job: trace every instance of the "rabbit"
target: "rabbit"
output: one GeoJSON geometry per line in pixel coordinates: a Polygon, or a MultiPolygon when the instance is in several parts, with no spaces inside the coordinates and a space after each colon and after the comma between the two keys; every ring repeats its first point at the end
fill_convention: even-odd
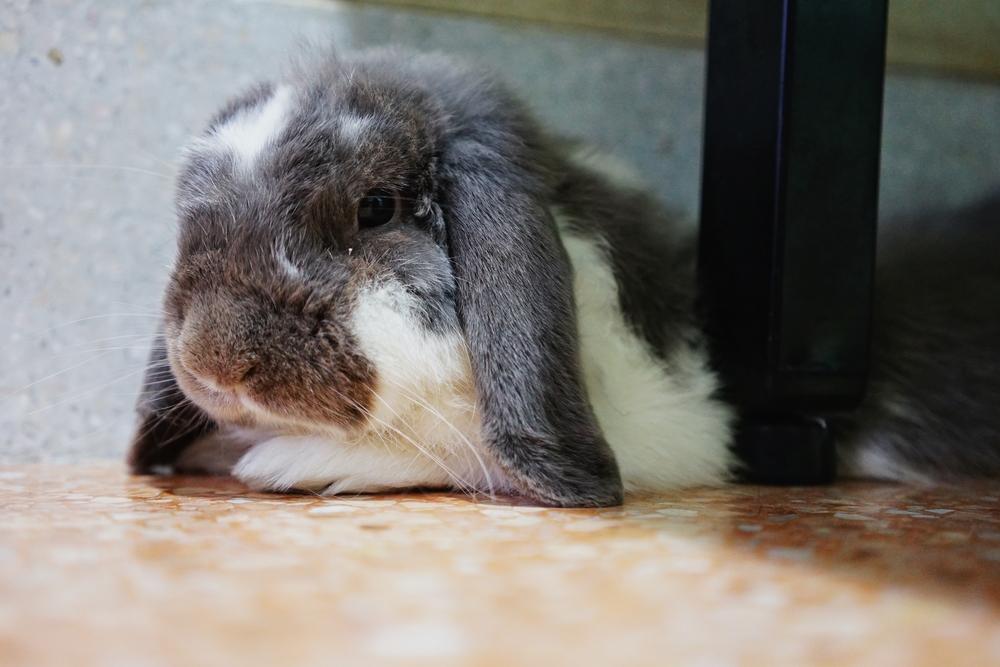
{"type": "MultiPolygon", "coordinates": [[[[727,483],[739,466],[731,445],[738,410],[723,399],[696,310],[695,230],[668,213],[625,167],[541,129],[521,102],[491,75],[442,55],[377,50],[345,58],[329,55],[275,83],[260,84],[227,104],[186,148],[175,191],[179,231],[177,256],[164,296],[162,322],[151,353],[128,462],[136,473],[179,471],[231,474],[256,489],[341,494],[425,488],[520,496],[545,505],[577,507],[619,505],[625,493],[727,483]]],[[[919,405],[900,400],[898,386],[908,384],[906,366],[890,364],[863,410],[832,425],[855,444],[843,448],[850,473],[904,479],[926,475],[928,458],[878,430],[893,419],[911,422],[908,438],[920,429],[919,405]]],[[[981,360],[996,371],[996,355],[981,360]]]]}

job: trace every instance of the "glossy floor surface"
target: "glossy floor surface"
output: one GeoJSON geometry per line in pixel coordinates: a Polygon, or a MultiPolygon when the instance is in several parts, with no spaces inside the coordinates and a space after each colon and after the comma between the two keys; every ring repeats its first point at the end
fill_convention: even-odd
{"type": "Polygon", "coordinates": [[[562,664],[824,664],[917,665],[1000,664],[1000,485],[924,490],[890,486],[852,485],[806,489],[739,487],[630,498],[624,507],[604,510],[559,510],[507,505],[444,495],[325,498],[252,494],[233,482],[203,478],[129,478],[116,465],[0,467],[0,665],[145,665],[562,664]]]}

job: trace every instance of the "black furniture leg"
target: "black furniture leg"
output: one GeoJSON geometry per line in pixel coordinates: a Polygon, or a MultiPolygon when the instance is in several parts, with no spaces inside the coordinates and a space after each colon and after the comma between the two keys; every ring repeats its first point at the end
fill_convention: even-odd
{"type": "Polygon", "coordinates": [[[822,483],[834,477],[834,448],[822,416],[854,408],[864,395],[867,374],[876,232],[878,180],[887,0],[710,0],[699,261],[699,279],[713,362],[721,370],[726,396],[741,408],[743,416],[736,443],[749,480],[768,483],[822,483]]]}

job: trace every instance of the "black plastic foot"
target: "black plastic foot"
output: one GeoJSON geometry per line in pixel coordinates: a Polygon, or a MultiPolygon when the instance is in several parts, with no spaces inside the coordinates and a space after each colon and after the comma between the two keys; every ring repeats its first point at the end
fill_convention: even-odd
{"type": "Polygon", "coordinates": [[[735,441],[735,449],[744,466],[740,476],[742,482],[779,485],[818,485],[833,482],[836,470],[836,456],[834,440],[825,423],[819,419],[791,417],[787,418],[747,418],[739,427],[735,441]]]}

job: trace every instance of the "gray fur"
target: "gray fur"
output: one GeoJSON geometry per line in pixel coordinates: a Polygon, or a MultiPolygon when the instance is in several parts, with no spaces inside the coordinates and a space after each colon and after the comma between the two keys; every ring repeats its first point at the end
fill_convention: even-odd
{"type": "Polygon", "coordinates": [[[832,420],[839,436],[845,473],[903,480],[935,481],[1000,475],[1000,194],[990,199],[961,211],[932,213],[913,220],[896,220],[880,229],[880,255],[878,265],[871,375],[867,398],[857,413],[832,420]]]}
{"type": "Polygon", "coordinates": [[[173,374],[168,372],[165,344],[162,333],[157,335],[152,347],[137,408],[139,421],[129,453],[128,462],[131,469],[142,472],[148,472],[170,467],[185,450],[198,439],[215,431],[217,426],[204,412],[185,398],[173,374]]]}

